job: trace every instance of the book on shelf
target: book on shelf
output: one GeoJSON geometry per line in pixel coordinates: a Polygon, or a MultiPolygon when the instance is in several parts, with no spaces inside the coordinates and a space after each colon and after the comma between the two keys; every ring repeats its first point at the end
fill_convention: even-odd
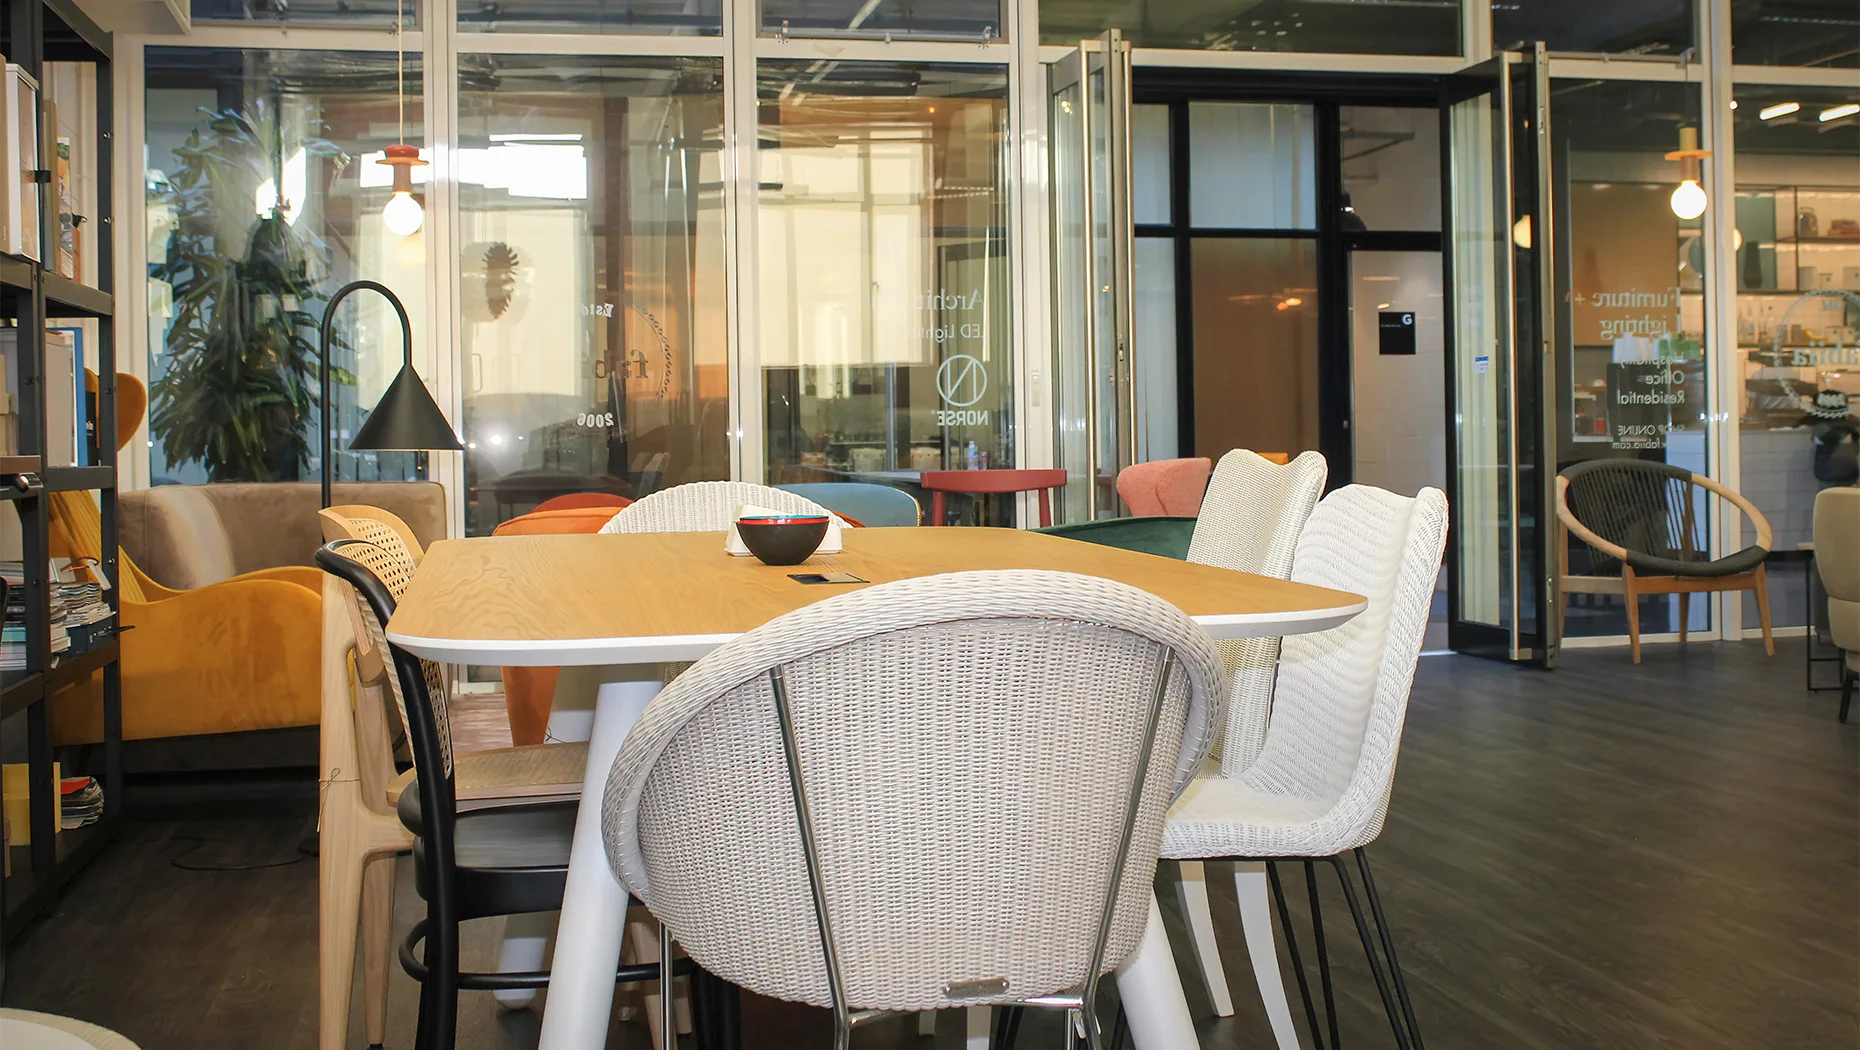
{"type": "MultiPolygon", "coordinates": [[[[42,464],[46,467],[89,465],[97,462],[95,396],[89,389],[87,360],[95,357],[98,328],[92,319],[51,319],[45,330],[46,435],[42,464]]],[[[0,455],[12,454],[17,447],[17,417],[10,387],[18,375],[19,329],[0,326],[0,455]]]]}
{"type": "MultiPolygon", "coordinates": [[[[85,466],[97,461],[93,453],[96,441],[95,396],[89,390],[90,350],[95,344],[95,322],[87,320],[47,319],[48,356],[54,332],[70,342],[73,360],[72,398],[74,420],[72,425],[73,441],[72,453],[73,465],[85,466]]],[[[48,443],[62,432],[50,430],[48,422],[48,443]]],[[[63,390],[55,384],[48,391],[48,397],[63,390]]]]}
{"type": "Polygon", "coordinates": [[[96,67],[93,63],[48,61],[43,64],[43,92],[48,108],[56,117],[48,121],[47,146],[53,180],[49,191],[55,208],[55,242],[50,257],[53,269],[64,276],[94,287],[98,283],[95,268],[97,224],[89,220],[98,213],[96,169],[98,153],[96,67]]]}
{"type": "Polygon", "coordinates": [[[40,222],[42,191],[37,179],[39,161],[38,80],[16,64],[5,64],[4,101],[4,168],[0,172],[0,200],[4,200],[4,221],[0,223],[0,250],[35,260],[40,258],[40,222]]]}
{"type": "MultiPolygon", "coordinates": [[[[31,777],[28,763],[7,763],[0,767],[0,803],[11,826],[12,846],[23,846],[31,844],[31,777]]],[[[58,810],[63,798],[62,792],[58,790],[62,781],[61,763],[53,761],[50,779],[42,786],[53,791],[54,819],[53,828],[61,828],[62,815],[58,810]]]]}
{"type": "Polygon", "coordinates": [[[81,432],[78,396],[84,388],[76,341],[69,330],[47,329],[44,336],[44,363],[46,416],[43,461],[47,468],[76,465],[81,432]]]}

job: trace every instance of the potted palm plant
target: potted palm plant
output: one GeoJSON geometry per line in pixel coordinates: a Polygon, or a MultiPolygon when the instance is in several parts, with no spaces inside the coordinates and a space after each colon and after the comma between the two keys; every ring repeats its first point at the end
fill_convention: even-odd
{"type": "MultiPolygon", "coordinates": [[[[206,123],[173,151],[179,163],[159,192],[174,222],[164,258],[150,267],[150,276],[170,283],[173,303],[164,356],[151,387],[151,431],[170,463],[200,461],[212,482],[294,480],[308,462],[315,419],[319,285],[328,272],[328,245],[291,225],[293,202],[283,199],[283,132],[279,101],[260,99],[243,110],[206,111],[206,123]],[[270,199],[270,207],[248,222],[245,202],[270,199]],[[268,196],[259,190],[267,178],[274,189],[268,196]]],[[[320,157],[345,166],[349,156],[329,140],[312,139],[302,142],[307,164],[320,157]]],[[[352,383],[350,375],[338,372],[336,381],[352,383]]]]}

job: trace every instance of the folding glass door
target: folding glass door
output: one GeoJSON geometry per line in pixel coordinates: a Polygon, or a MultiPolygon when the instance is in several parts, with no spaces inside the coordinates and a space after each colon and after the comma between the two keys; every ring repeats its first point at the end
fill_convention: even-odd
{"type": "Polygon", "coordinates": [[[1554,434],[1544,392],[1553,389],[1551,196],[1546,55],[1539,44],[1534,52],[1506,52],[1449,78],[1443,101],[1448,286],[1449,496],[1454,512],[1449,552],[1449,644],[1459,652],[1552,665],[1559,639],[1550,604],[1554,591],[1549,542],[1554,533],[1554,434]]]}
{"type": "Polygon", "coordinates": [[[1118,514],[1114,480],[1118,470],[1136,460],[1137,398],[1131,358],[1133,314],[1132,265],[1130,47],[1114,29],[1095,41],[1088,41],[1049,67],[1053,260],[1054,358],[1052,362],[1056,456],[1070,477],[1060,505],[1060,520],[1081,521],[1118,514]]]}

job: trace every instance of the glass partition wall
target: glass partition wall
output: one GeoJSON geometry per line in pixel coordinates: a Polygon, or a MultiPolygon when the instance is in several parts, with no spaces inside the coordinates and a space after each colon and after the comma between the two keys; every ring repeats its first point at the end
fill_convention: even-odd
{"type": "MultiPolygon", "coordinates": [[[[425,248],[418,234],[404,240],[387,230],[380,214],[391,187],[378,161],[384,147],[399,140],[394,53],[150,47],[145,54],[144,199],[151,481],[165,483],[316,480],[321,470],[318,398],[318,328],[328,296],[348,281],[364,277],[384,283],[406,302],[413,324],[417,366],[430,371],[433,364],[425,304],[425,248]]],[[[332,332],[333,428],[340,448],[401,366],[401,331],[386,300],[363,295],[343,306],[332,332]]],[[[393,480],[414,476],[414,453],[341,453],[334,459],[338,479],[393,480]]],[[[409,143],[420,143],[420,73],[416,55],[407,71],[409,143]]]]}
{"type": "Polygon", "coordinates": [[[1007,76],[1001,67],[764,61],[758,65],[757,332],[765,402],[766,468],[770,481],[860,481],[909,484],[918,471],[1015,466],[1006,173],[1007,76]]]}
{"type": "Polygon", "coordinates": [[[665,485],[730,477],[728,339],[722,309],[725,276],[723,200],[719,178],[723,100],[721,60],[712,58],[574,57],[478,54],[462,56],[459,74],[457,335],[461,358],[467,532],[478,535],[556,495],[594,491],[637,499],[665,485]]]}
{"type": "MultiPolygon", "coordinates": [[[[1103,80],[1060,85],[1058,51],[1118,28],[1138,85],[1160,66],[1206,75],[1444,77],[1520,41],[1546,37],[1554,137],[1555,349],[1550,467],[1597,455],[1639,455],[1698,465],[1772,510],[1779,546],[1804,542],[1800,507],[1820,486],[1816,422],[1781,411],[1779,390],[1847,390],[1839,344],[1860,318],[1827,305],[1850,288],[1847,251],[1860,89],[1839,78],[1860,60],[1852,12],[1824,4],[1826,31],[1769,0],[1680,0],[1624,4],[1605,19],[1557,20],[1555,4],[1411,3],[1378,13],[1358,5],[1089,5],[1070,0],[796,0],[196,2],[194,34],[117,38],[130,88],[126,144],[146,174],[126,261],[150,327],[138,335],[155,388],[148,479],[313,478],[317,469],[311,325],[330,289],[357,276],[386,282],[411,308],[416,364],[470,447],[432,457],[460,534],[485,532],[557,492],[578,488],[632,495],[699,478],[867,480],[906,487],[924,467],[1067,465],[1090,458],[1060,502],[1064,519],[1119,512],[1108,482],[1118,461],[1193,454],[1201,421],[1156,392],[1185,384],[1215,401],[1301,388],[1311,206],[1297,192],[1308,141],[1291,106],[1134,107],[1120,145],[1066,116],[1107,110],[1103,80]],[[186,379],[229,311],[205,281],[254,260],[254,236],[302,263],[300,287],[246,297],[287,336],[273,453],[209,463],[192,410],[210,390],[186,379]],[[1674,362],[1703,401],[1661,421],[1653,447],[1618,447],[1603,404],[1611,373],[1642,358],[1674,362]],[[374,157],[399,139],[392,26],[405,18],[408,141],[434,163],[415,177],[425,228],[396,237],[379,217],[391,188],[374,157]],[[1183,310],[1279,350],[1266,381],[1213,390],[1217,367],[1167,319],[1183,310]],[[1735,164],[1705,163],[1705,215],[1681,220],[1668,206],[1683,125],[1735,164]],[[1106,315],[1093,272],[1127,272],[1128,361],[1067,318],[1106,315]],[[1122,150],[1130,166],[1128,250],[1112,252],[1111,205],[1084,165],[1122,150]],[[1250,185],[1224,194],[1160,159],[1185,149],[1250,185]],[[245,130],[218,117],[257,111],[245,130]],[[206,171],[216,148],[237,161],[206,171]]],[[[392,374],[397,335],[385,304],[358,296],[338,318],[338,445],[392,374]]],[[[1303,446],[1309,421],[1272,416],[1270,402],[1225,422],[1275,431],[1231,440],[1303,446]]],[[[339,454],[342,477],[414,477],[413,456],[339,454]]],[[[1477,234],[1488,271],[1529,251],[1496,221],[1477,234]]],[[[1571,636],[1612,638],[1623,611],[1606,605],[1572,611],[1571,636]]],[[[1417,228],[1413,215],[1379,213],[1366,187],[1345,186],[1370,230],[1417,228]]],[[[1798,623],[1802,575],[1775,564],[1777,622],[1798,623]]],[[[1692,627],[1737,630],[1741,599],[1692,605],[1692,627]]],[[[1499,517],[1476,499],[1456,508],[1456,530],[1499,517]]],[[[1749,526],[1724,520],[1717,545],[1734,550],[1749,526]]],[[[1511,481],[1492,475],[1477,489],[1496,507],[1511,481]]],[[[1471,141],[1441,144],[1442,158],[1478,152],[1471,141]]],[[[1448,320],[1463,329],[1504,319],[1469,314],[1448,320]]],[[[1472,358],[1464,384],[1494,381],[1472,358]]]]}

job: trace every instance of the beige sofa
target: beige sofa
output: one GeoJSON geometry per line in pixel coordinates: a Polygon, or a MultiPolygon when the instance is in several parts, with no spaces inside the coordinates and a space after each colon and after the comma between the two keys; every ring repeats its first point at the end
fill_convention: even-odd
{"type": "MultiPolygon", "coordinates": [[[[320,488],[317,483],[283,482],[164,486],[120,494],[121,546],[143,572],[169,589],[190,590],[258,570],[289,566],[312,566],[314,552],[322,543],[319,520],[320,488]]],[[[334,504],[366,504],[389,510],[406,521],[424,546],[447,535],[444,492],[437,482],[338,483],[333,490],[334,504]]]]}

